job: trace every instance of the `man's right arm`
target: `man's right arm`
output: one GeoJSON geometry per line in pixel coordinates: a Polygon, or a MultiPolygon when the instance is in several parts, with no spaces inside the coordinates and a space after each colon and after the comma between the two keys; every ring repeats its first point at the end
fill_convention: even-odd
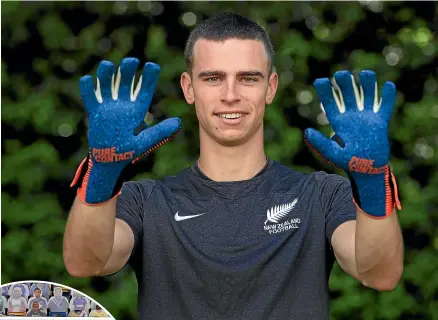
{"type": "Polygon", "coordinates": [[[64,239],[64,261],[68,272],[74,276],[83,277],[113,273],[121,269],[127,262],[133,250],[135,241],[141,232],[141,213],[142,199],[136,199],[136,195],[128,192],[122,197],[119,192],[122,187],[121,181],[125,181],[124,173],[126,168],[173,137],[181,128],[181,120],[177,118],[169,118],[150,127],[146,126],[144,120],[149,108],[157,83],[160,67],[153,63],[146,63],[134,92],[134,81],[139,61],[135,58],[124,58],[120,64],[116,74],[114,64],[109,61],[100,61],[97,72],[97,83],[90,74],[80,78],[81,97],[88,114],[88,144],[89,154],[80,165],[71,186],[79,189],[67,222],[64,239]],[[127,222],[116,219],[116,210],[127,222]],[[116,201],[121,209],[116,209],[116,201]]]}
{"type": "Polygon", "coordinates": [[[134,246],[134,235],[132,230],[126,222],[116,218],[116,197],[102,205],[90,206],[83,203],[76,197],[70,212],[67,222],[64,238],[64,260],[67,270],[72,276],[83,277],[111,274],[120,270],[127,262],[130,256],[134,246]]]}

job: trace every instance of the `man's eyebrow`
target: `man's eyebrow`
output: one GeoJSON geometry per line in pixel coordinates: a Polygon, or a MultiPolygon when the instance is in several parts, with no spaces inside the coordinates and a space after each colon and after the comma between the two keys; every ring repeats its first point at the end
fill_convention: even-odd
{"type": "Polygon", "coordinates": [[[226,76],[226,73],[222,71],[214,70],[210,70],[212,71],[203,71],[198,74],[198,78],[209,77],[219,76],[224,77],[226,76]]]}
{"type": "Polygon", "coordinates": [[[239,71],[237,74],[237,76],[241,76],[239,77],[246,76],[257,76],[263,78],[265,78],[264,74],[262,72],[258,71],[239,71]]]}
{"type": "MultiPolygon", "coordinates": [[[[212,77],[217,76],[224,77],[228,74],[226,72],[222,71],[214,70],[210,70],[212,71],[203,71],[198,74],[198,78],[208,77],[212,77]]],[[[235,74],[240,77],[247,76],[257,76],[263,78],[265,78],[264,74],[262,72],[258,71],[239,71],[235,74]]]]}

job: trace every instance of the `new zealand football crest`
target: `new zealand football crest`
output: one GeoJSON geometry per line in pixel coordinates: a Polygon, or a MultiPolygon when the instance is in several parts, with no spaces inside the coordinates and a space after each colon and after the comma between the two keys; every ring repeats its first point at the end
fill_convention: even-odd
{"type": "Polygon", "coordinates": [[[267,218],[264,224],[264,231],[270,234],[275,234],[280,233],[287,230],[294,229],[298,229],[301,222],[300,218],[292,217],[291,219],[289,215],[295,207],[298,201],[298,197],[290,203],[275,206],[267,210],[267,218]]]}

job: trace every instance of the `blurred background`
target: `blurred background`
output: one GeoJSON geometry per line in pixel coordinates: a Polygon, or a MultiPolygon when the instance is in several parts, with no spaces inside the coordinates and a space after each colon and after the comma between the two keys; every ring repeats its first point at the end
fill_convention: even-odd
{"type": "Polygon", "coordinates": [[[332,319],[438,319],[438,88],[437,71],[438,39],[438,5],[434,2],[227,2],[5,2],[1,2],[2,70],[1,76],[2,98],[2,207],[2,283],[31,279],[38,279],[62,283],[80,290],[94,298],[118,319],[135,319],[137,286],[133,272],[128,268],[111,277],[76,279],[67,275],[62,258],[62,239],[66,219],[75,194],[69,187],[78,165],[87,153],[85,112],[79,96],[79,78],[86,74],[94,74],[101,59],[111,60],[117,65],[123,57],[130,56],[160,64],[163,69],[147,122],[154,123],[170,116],[180,116],[183,122],[183,132],[134,168],[130,179],[159,178],[174,174],[196,161],[198,153],[198,128],[194,108],[185,104],[179,84],[180,73],[184,71],[183,48],[189,33],[195,25],[213,14],[223,11],[234,11],[254,19],[269,31],[277,54],[275,64],[280,76],[280,85],[274,104],[266,110],[266,151],[268,156],[294,169],[307,172],[322,170],[343,174],[321,164],[302,143],[303,129],[312,126],[328,134],[330,130],[312,85],[315,78],[331,76],[337,70],[348,69],[356,75],[362,69],[376,70],[380,86],[387,80],[394,81],[398,90],[397,106],[390,127],[392,151],[391,165],[398,181],[403,210],[399,215],[405,239],[406,251],[404,276],[393,292],[378,293],[366,288],[335,266],[330,281],[332,319]]]}

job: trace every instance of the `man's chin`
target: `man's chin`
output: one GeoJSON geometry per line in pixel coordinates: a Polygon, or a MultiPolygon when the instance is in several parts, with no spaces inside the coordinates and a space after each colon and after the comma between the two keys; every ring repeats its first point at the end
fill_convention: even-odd
{"type": "Polygon", "coordinates": [[[216,142],[223,146],[232,147],[238,146],[243,144],[248,140],[246,136],[244,135],[223,135],[225,136],[221,136],[217,137],[216,142]]]}

